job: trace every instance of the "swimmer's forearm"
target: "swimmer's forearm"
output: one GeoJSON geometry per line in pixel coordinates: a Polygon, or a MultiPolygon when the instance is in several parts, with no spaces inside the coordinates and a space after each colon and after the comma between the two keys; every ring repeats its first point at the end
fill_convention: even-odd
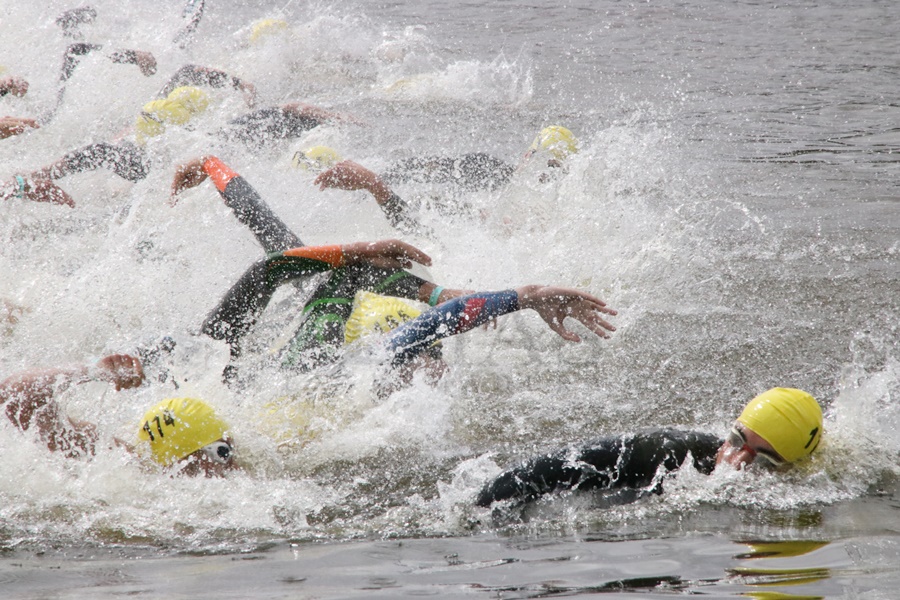
{"type": "Polygon", "coordinates": [[[393,364],[398,365],[407,362],[425,350],[438,340],[468,331],[502,315],[519,310],[517,293],[514,289],[497,292],[482,292],[454,298],[427,311],[415,319],[402,325],[389,334],[386,345],[394,354],[393,364]]]}
{"type": "Polygon", "coordinates": [[[28,429],[34,412],[40,409],[50,402],[55,394],[73,383],[87,380],[89,376],[89,367],[83,365],[67,367],[32,369],[10,376],[0,384],[0,405],[8,403],[5,412],[12,423],[23,430],[28,429]]]}

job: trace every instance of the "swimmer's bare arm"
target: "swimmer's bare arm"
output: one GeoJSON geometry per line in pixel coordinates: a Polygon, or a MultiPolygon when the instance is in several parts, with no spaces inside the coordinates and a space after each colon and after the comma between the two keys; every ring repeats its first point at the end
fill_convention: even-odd
{"type": "Polygon", "coordinates": [[[46,202],[74,207],[75,203],[71,196],[54,183],[48,179],[34,176],[29,177],[19,176],[0,185],[0,199],[6,200],[17,197],[36,202],[46,202]]]}
{"type": "Polygon", "coordinates": [[[140,360],[128,355],[108,355],[93,365],[31,369],[11,376],[0,383],[0,405],[4,405],[6,416],[18,429],[27,430],[34,425],[51,450],[72,450],[74,446],[86,452],[92,452],[96,434],[93,424],[67,419],[68,425],[60,418],[58,407],[54,401],[55,395],[71,385],[91,381],[105,381],[114,385],[116,390],[127,389],[139,386],[145,380],[140,360]]]}
{"type": "Polygon", "coordinates": [[[367,262],[377,267],[390,269],[399,268],[410,268],[414,262],[427,266],[432,264],[430,257],[420,250],[411,245],[396,239],[389,239],[372,242],[360,242],[341,245],[341,249],[345,264],[352,264],[362,262],[367,262]]]}
{"type": "Polygon", "coordinates": [[[16,135],[23,133],[27,129],[34,129],[39,128],[39,124],[34,119],[6,116],[0,118],[0,139],[4,139],[16,135]]]}
{"type": "Polygon", "coordinates": [[[281,108],[286,112],[292,113],[298,117],[309,119],[321,122],[336,121],[346,122],[356,124],[363,124],[363,121],[349,114],[330,111],[313,105],[298,102],[281,105],[281,108]]]}
{"type": "Polygon", "coordinates": [[[353,161],[346,160],[339,163],[318,175],[314,182],[322,190],[329,188],[348,190],[348,191],[365,190],[371,193],[393,227],[404,233],[425,235],[430,237],[433,233],[412,217],[410,207],[400,196],[393,192],[384,180],[372,171],[353,161]]]}
{"type": "Polygon", "coordinates": [[[314,182],[322,190],[330,188],[350,191],[363,190],[369,191],[381,206],[389,201],[393,193],[386,183],[375,173],[358,163],[346,159],[318,175],[314,182]]]}
{"type": "Polygon", "coordinates": [[[520,310],[530,308],[536,311],[552,330],[568,341],[581,342],[581,337],[564,327],[564,321],[568,316],[577,320],[601,338],[609,338],[609,332],[615,331],[615,327],[603,318],[603,315],[615,316],[618,312],[610,308],[600,299],[584,292],[569,288],[538,285],[528,285],[516,289],[518,296],[520,310]]]}

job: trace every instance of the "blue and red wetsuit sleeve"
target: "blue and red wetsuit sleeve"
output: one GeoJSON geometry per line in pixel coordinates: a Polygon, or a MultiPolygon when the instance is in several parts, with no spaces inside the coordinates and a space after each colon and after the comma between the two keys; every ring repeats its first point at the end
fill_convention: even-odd
{"type": "Polygon", "coordinates": [[[386,340],[387,347],[393,354],[392,364],[397,366],[407,362],[425,350],[438,340],[468,331],[497,317],[519,310],[518,294],[513,289],[496,292],[481,292],[453,299],[434,307],[389,333],[386,340]]]}

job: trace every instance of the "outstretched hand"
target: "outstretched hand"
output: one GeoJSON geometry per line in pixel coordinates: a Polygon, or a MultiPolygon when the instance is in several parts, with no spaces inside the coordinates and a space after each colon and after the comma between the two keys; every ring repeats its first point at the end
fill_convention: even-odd
{"type": "Polygon", "coordinates": [[[176,169],[171,187],[170,203],[173,207],[177,202],[177,195],[186,189],[195,187],[207,179],[208,176],[203,169],[204,158],[200,157],[178,166],[176,169]]]}
{"type": "Polygon", "coordinates": [[[113,354],[99,360],[90,371],[90,375],[94,378],[112,383],[117,391],[128,389],[140,386],[144,380],[144,374],[140,360],[133,356],[122,354],[113,354]]]}
{"type": "Polygon", "coordinates": [[[425,253],[411,245],[396,239],[388,239],[374,242],[361,242],[342,245],[341,249],[346,263],[351,264],[358,262],[367,262],[377,267],[384,268],[410,268],[414,262],[427,266],[432,264],[431,258],[425,253]]]}
{"type": "Polygon", "coordinates": [[[555,332],[568,341],[581,342],[581,337],[564,327],[564,320],[568,317],[576,319],[601,338],[609,338],[609,332],[615,331],[615,327],[604,319],[602,315],[617,315],[616,311],[606,306],[605,302],[589,294],[574,289],[551,286],[531,285],[516,289],[519,296],[519,305],[521,309],[529,308],[534,309],[549,326],[555,332]]]}

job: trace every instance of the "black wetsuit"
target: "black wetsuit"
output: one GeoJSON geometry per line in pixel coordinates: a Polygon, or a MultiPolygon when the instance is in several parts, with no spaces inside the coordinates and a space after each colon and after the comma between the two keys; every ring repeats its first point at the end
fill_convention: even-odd
{"type": "Polygon", "coordinates": [[[275,141],[298,137],[304,133],[318,126],[322,121],[311,116],[300,114],[291,108],[279,106],[274,106],[257,110],[229,121],[229,126],[219,133],[227,139],[240,141],[251,146],[260,147],[275,141]]]}
{"type": "Polygon", "coordinates": [[[215,88],[223,88],[230,84],[236,90],[240,90],[244,82],[240,79],[220,70],[191,64],[187,64],[178,69],[168,81],[161,91],[157,94],[157,98],[163,98],[169,95],[174,89],[184,86],[201,86],[215,88]]]}
{"type": "Polygon", "coordinates": [[[141,146],[127,140],[114,143],[102,142],[88,145],[68,153],[63,157],[62,172],[52,174],[53,179],[57,179],[65,175],[104,168],[111,170],[117,175],[130,182],[138,182],[146,178],[150,170],[150,160],[146,152],[141,146]]]}
{"type": "Polygon", "coordinates": [[[526,503],[548,493],[564,490],[641,490],[645,493],[662,493],[662,482],[657,473],[679,470],[690,452],[693,467],[703,474],[710,474],[715,467],[716,454],[723,441],[716,436],[704,433],[665,429],[615,437],[606,437],[581,447],[567,448],[531,459],[525,463],[501,474],[486,484],[477,497],[475,504],[486,507],[495,502],[510,500],[526,503]]]}
{"type": "MultiPolygon", "coordinates": [[[[294,260],[283,255],[284,250],[304,246],[303,242],[277,217],[245,179],[235,174],[219,190],[226,204],[240,221],[249,227],[268,256],[252,265],[232,287],[206,319],[202,327],[203,334],[229,342],[233,356],[240,356],[240,343],[270,301],[277,288],[284,283],[306,278],[324,269],[311,268],[308,262],[294,260]]],[[[357,291],[364,290],[386,295],[418,300],[419,287],[426,281],[400,269],[380,269],[365,262],[332,270],[329,279],[318,286],[304,308],[305,319],[282,355],[283,363],[288,366],[308,368],[334,360],[344,339],[344,326],[352,311],[353,299],[357,291]]]]}

